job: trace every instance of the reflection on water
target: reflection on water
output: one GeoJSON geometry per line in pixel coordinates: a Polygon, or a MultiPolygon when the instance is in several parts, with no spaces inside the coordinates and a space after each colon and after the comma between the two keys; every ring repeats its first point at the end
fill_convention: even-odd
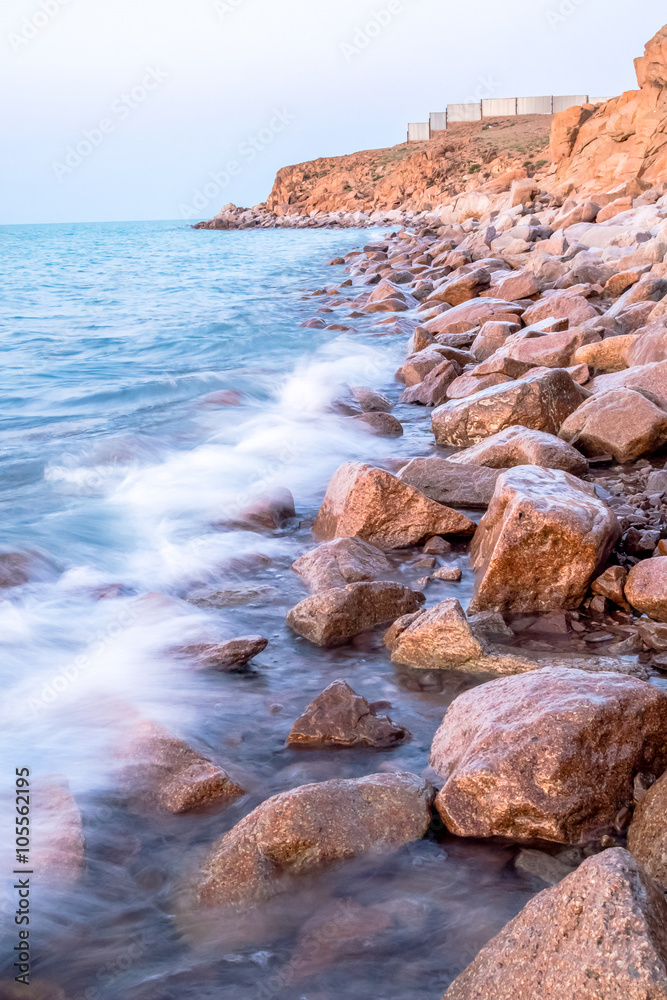
{"type": "MultiPolygon", "coordinates": [[[[398,398],[393,375],[406,338],[370,336],[372,318],[354,320],[356,334],[301,328],[323,301],[302,299],[305,291],[341,278],[323,262],[359,244],[358,232],[195,233],[176,224],[4,228],[9,306],[4,310],[1,427],[2,550],[25,554],[30,583],[1,592],[3,795],[9,796],[15,767],[31,767],[33,788],[55,774],[66,780],[82,814],[86,846],[86,872],[73,888],[41,884],[33,896],[34,977],[59,985],[69,1000],[198,1000],[339,997],[435,1000],[489,938],[544,884],[514,868],[515,846],[455,840],[434,825],[427,839],[383,860],[359,859],[313,877],[247,928],[203,928],[184,905],[188,877],[212,842],[267,797],[304,783],[398,769],[424,773],[432,737],[452,699],[479,679],[394,669],[378,633],[333,651],[315,649],[286,630],[284,613],[306,594],[290,564],[312,544],[309,529],[331,474],[344,460],[365,460],[391,467],[431,449],[428,411],[398,407],[407,432],[399,441],[372,437],[330,409],[343,384],[371,386],[398,398]],[[126,721],[135,714],[158,721],[228,770],[248,794],[217,811],[160,818],[131,812],[117,785],[126,721]],[[285,749],[291,723],[323,688],[340,677],[371,701],[390,702],[390,714],[413,733],[410,742],[388,751],[285,749]],[[270,644],[246,674],[223,674],[197,668],[177,648],[251,634],[265,635],[270,644]],[[295,494],[298,524],[271,534],[223,528],[257,497],[286,486],[295,494]],[[231,592],[219,609],[190,603],[192,593],[207,587],[231,592]]],[[[466,567],[462,584],[431,583],[428,603],[456,595],[465,606],[472,584],[466,567]]],[[[393,578],[415,586],[423,574],[408,552],[392,554],[393,578]]],[[[11,979],[12,925],[4,922],[1,974],[11,979]]],[[[351,307],[341,306],[330,319],[343,323],[351,307]]],[[[463,548],[447,559],[464,565],[463,548]]]]}

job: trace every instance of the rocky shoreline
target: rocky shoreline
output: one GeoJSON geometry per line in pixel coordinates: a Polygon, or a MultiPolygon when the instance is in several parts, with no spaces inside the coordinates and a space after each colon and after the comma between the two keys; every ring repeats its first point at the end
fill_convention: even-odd
{"type": "MultiPolygon", "coordinates": [[[[375,632],[396,670],[412,671],[419,686],[452,671],[476,683],[453,698],[417,773],[378,767],[372,751],[398,745],[411,734],[386,714],[389,706],[360,697],[343,676],[321,692],[287,728],[286,745],[368,753],[365,776],[301,783],[261,802],[191,863],[191,880],[177,908],[183,926],[194,912],[200,928],[237,948],[268,943],[288,901],[309,895],[313,879],[363,856],[385,861],[426,836],[522,845],[522,863],[549,885],[492,939],[446,991],[446,1000],[621,1000],[667,1000],[667,294],[667,181],[633,194],[627,186],[577,198],[548,193],[532,178],[518,178],[477,216],[458,221],[428,212],[386,220],[411,226],[330,263],[339,280],[311,293],[318,310],[306,325],[354,334],[354,319],[373,319],[373,333],[406,345],[406,359],[396,372],[401,405],[430,415],[429,453],[382,467],[349,461],[334,474],[312,528],[312,543],[293,566],[305,595],[287,614],[287,625],[314,657],[375,632]],[[455,597],[438,600],[438,582],[457,585],[465,552],[475,573],[474,595],[466,611],[455,597]],[[410,586],[393,578],[398,556],[412,573],[410,586]],[[541,852],[545,844],[559,845],[568,861],[541,852]]],[[[121,774],[131,810],[176,816],[242,798],[246,791],[227,771],[153,723],[127,717],[121,774]]],[[[380,905],[355,905],[333,919],[314,897],[288,964],[267,988],[270,996],[291,996],[295,985],[364,947],[392,940],[406,915],[380,905]]],[[[387,438],[404,433],[390,399],[365,386],[351,386],[334,403],[335,413],[387,438]]],[[[76,881],[84,863],[81,824],[73,798],[61,787],[48,803],[66,833],[48,866],[60,880],[76,881]]],[[[243,672],[270,640],[243,635],[231,641],[181,647],[176,654],[206,670],[243,672]]],[[[292,494],[282,489],[241,512],[236,521],[257,532],[291,531],[298,513],[292,494]]],[[[280,216],[254,211],[246,218],[231,211],[214,228],[378,224],[378,218],[280,216]]],[[[220,593],[189,596],[200,607],[222,606],[220,593]]]]}

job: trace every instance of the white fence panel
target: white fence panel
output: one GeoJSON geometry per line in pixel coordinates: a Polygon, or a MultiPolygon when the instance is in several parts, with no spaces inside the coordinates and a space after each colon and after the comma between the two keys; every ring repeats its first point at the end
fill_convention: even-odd
{"type": "Polygon", "coordinates": [[[543,114],[552,114],[552,104],[553,100],[552,96],[543,96],[541,97],[521,97],[517,99],[517,115],[543,114]]]}
{"type": "Polygon", "coordinates": [[[430,126],[431,132],[447,130],[447,112],[430,113],[430,126]]]}
{"type": "Polygon", "coordinates": [[[517,113],[517,98],[506,98],[504,99],[486,99],[482,100],[482,115],[484,118],[491,117],[498,117],[515,116],[517,113]]]}
{"type": "Polygon", "coordinates": [[[553,112],[558,113],[566,110],[571,107],[583,105],[588,103],[588,95],[576,95],[572,96],[554,96],[553,101],[553,112]]]}
{"type": "Polygon", "coordinates": [[[430,136],[430,131],[429,122],[423,123],[410,123],[408,126],[408,142],[421,141],[429,140],[430,136]]]}
{"type": "Polygon", "coordinates": [[[599,104],[603,104],[613,99],[612,97],[591,97],[589,102],[596,105],[599,104]]]}
{"type": "Polygon", "coordinates": [[[479,103],[455,104],[447,106],[447,117],[448,123],[457,122],[468,122],[481,120],[482,116],[481,107],[481,102],[479,103]]]}

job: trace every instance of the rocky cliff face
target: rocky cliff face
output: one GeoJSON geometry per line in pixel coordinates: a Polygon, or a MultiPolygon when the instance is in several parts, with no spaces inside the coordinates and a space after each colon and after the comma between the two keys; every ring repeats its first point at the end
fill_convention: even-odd
{"type": "Polygon", "coordinates": [[[554,188],[569,194],[574,191],[591,194],[619,189],[618,194],[634,196],[666,179],[667,173],[667,25],[647,43],[644,55],[634,61],[640,90],[627,92],[603,105],[573,108],[554,117],[550,151],[557,165],[554,188]]]}

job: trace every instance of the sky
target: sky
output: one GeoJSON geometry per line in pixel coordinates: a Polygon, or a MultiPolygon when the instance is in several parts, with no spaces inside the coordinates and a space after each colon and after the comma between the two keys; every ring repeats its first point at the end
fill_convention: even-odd
{"type": "Polygon", "coordinates": [[[376,0],[5,0],[0,11],[0,85],[4,97],[0,111],[0,224],[210,218],[228,201],[249,207],[266,199],[279,167],[316,158],[403,143],[408,121],[426,121],[430,112],[444,110],[447,104],[487,97],[569,94],[612,96],[636,87],[633,60],[667,19],[662,1],[640,0],[629,15],[625,0],[376,0]]]}

